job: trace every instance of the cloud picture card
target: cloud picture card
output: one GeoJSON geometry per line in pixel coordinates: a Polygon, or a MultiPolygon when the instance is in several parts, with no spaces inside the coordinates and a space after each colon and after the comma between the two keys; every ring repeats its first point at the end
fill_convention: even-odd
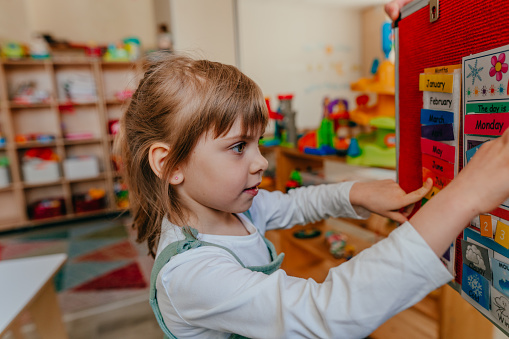
{"type": "Polygon", "coordinates": [[[486,279],[491,281],[492,277],[489,257],[488,250],[483,247],[465,240],[461,240],[462,247],[462,251],[463,263],[476,272],[482,275],[486,279]]]}

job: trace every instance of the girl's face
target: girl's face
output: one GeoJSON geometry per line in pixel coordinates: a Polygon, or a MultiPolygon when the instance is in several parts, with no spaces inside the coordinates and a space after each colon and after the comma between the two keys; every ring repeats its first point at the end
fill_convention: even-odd
{"type": "Polygon", "coordinates": [[[260,133],[246,136],[241,134],[240,118],[227,134],[214,139],[211,132],[202,135],[191,155],[187,164],[182,167],[184,181],[178,187],[179,193],[186,208],[193,212],[198,216],[217,212],[238,213],[244,212],[251,206],[253,198],[257,195],[263,172],[267,169],[268,163],[259,151],[258,142],[261,137],[260,133]]]}

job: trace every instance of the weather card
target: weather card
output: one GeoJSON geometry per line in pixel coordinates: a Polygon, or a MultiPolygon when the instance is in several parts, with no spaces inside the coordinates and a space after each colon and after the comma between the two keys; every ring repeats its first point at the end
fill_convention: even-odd
{"type": "Polygon", "coordinates": [[[507,296],[501,293],[495,288],[493,286],[490,288],[491,298],[491,313],[492,317],[490,317],[494,322],[507,331],[509,331],[509,300],[507,296]]]}
{"type": "Polygon", "coordinates": [[[488,250],[484,247],[469,242],[465,240],[461,240],[462,245],[463,263],[473,270],[480,274],[488,280],[492,279],[488,250]]]}
{"type": "Polygon", "coordinates": [[[509,297],[509,264],[500,261],[494,258],[491,258],[491,266],[493,270],[493,287],[503,294],[507,297],[509,297]]]}
{"type": "Polygon", "coordinates": [[[490,284],[488,280],[478,273],[467,266],[468,265],[463,264],[462,277],[462,290],[470,299],[474,301],[485,309],[490,311],[490,284]]]}
{"type": "MultiPolygon", "coordinates": [[[[460,116],[461,98],[461,65],[450,65],[427,68],[419,75],[419,90],[423,92],[423,105],[420,118],[421,128],[421,153],[423,182],[429,178],[433,179],[433,188],[423,199],[422,204],[424,204],[454,179],[458,171],[459,155],[460,116]]],[[[453,276],[455,275],[454,265],[456,249],[454,241],[441,259],[453,276]]]]}

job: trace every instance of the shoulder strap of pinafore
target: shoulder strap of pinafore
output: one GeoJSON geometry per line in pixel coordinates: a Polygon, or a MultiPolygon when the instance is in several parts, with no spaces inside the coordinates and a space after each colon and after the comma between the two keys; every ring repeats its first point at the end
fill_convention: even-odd
{"type": "MultiPolygon", "coordinates": [[[[156,317],[158,323],[165,335],[165,338],[177,339],[167,327],[164,321],[158,304],[156,284],[158,275],[160,271],[173,256],[184,252],[190,249],[202,246],[213,246],[221,248],[230,253],[239,263],[242,267],[246,267],[234,252],[227,248],[216,244],[197,240],[198,230],[189,227],[189,231],[184,231],[185,239],[180,241],[174,242],[165,247],[161,253],[157,257],[154,263],[151,274],[150,281],[149,302],[156,317]]],[[[271,261],[268,265],[247,267],[249,270],[270,274],[279,269],[284,258],[284,254],[277,255],[274,245],[267,239],[263,237],[271,255],[271,261]]],[[[239,335],[232,334],[230,339],[245,338],[239,335]]],[[[246,214],[250,220],[252,216],[246,214]]]]}

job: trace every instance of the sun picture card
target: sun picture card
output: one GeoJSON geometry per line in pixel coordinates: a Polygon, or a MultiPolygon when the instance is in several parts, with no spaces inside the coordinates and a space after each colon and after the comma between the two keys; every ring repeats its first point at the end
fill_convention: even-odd
{"type": "Polygon", "coordinates": [[[483,247],[467,241],[462,239],[462,253],[463,263],[473,270],[480,274],[488,280],[492,279],[489,254],[487,249],[483,247]]]}

